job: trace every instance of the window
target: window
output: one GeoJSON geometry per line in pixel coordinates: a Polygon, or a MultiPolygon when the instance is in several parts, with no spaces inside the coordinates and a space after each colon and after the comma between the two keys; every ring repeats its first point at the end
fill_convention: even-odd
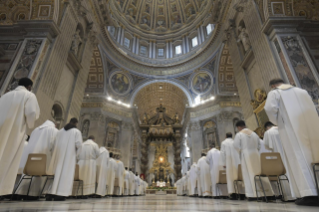
{"type": "Polygon", "coordinates": [[[181,45],[175,47],[175,51],[176,55],[178,55],[182,53],[181,45]]]}
{"type": "Polygon", "coordinates": [[[125,37],[124,40],[124,46],[128,48],[130,48],[130,39],[129,39],[125,37]]]}
{"type": "Polygon", "coordinates": [[[164,49],[158,49],[158,56],[164,56],[164,49]]]}
{"type": "Polygon", "coordinates": [[[192,40],[192,46],[195,47],[198,45],[198,41],[197,37],[194,37],[192,40]]]}
{"type": "Polygon", "coordinates": [[[141,46],[140,49],[140,54],[146,56],[147,52],[147,47],[143,46],[141,46]]]}
{"type": "Polygon", "coordinates": [[[214,25],[212,24],[208,24],[206,27],[207,35],[209,35],[214,29],[214,25]]]}
{"type": "Polygon", "coordinates": [[[115,33],[115,27],[111,26],[110,26],[109,25],[108,30],[113,37],[115,33]]]}

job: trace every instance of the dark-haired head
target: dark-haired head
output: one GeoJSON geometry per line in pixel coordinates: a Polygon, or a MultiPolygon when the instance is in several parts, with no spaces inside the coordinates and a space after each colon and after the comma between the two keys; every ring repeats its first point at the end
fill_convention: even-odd
{"type": "Polygon", "coordinates": [[[113,152],[110,152],[109,155],[110,158],[113,158],[113,152]]]}
{"type": "Polygon", "coordinates": [[[92,135],[91,135],[87,138],[94,141],[95,139],[96,138],[92,135]]]}
{"type": "Polygon", "coordinates": [[[246,125],[244,121],[242,120],[241,120],[237,122],[236,125],[237,130],[240,131],[245,128],[246,128],[246,125]]]}
{"type": "Polygon", "coordinates": [[[273,79],[269,82],[269,86],[272,88],[275,88],[280,85],[284,83],[285,82],[281,79],[279,78],[275,78],[277,79],[273,79]]]}
{"type": "Polygon", "coordinates": [[[18,83],[19,86],[24,86],[27,90],[31,91],[32,85],[33,87],[33,81],[31,79],[27,78],[21,78],[18,83]]]}
{"type": "Polygon", "coordinates": [[[226,134],[226,138],[232,138],[232,136],[233,136],[231,132],[227,132],[226,134]]]}
{"type": "Polygon", "coordinates": [[[125,167],[125,170],[128,170],[128,167],[125,167]]]}
{"type": "Polygon", "coordinates": [[[275,125],[271,122],[270,121],[266,122],[264,126],[265,130],[267,130],[274,126],[275,125]]]}
{"type": "Polygon", "coordinates": [[[203,157],[207,155],[204,153],[201,154],[202,158],[203,157]]]}

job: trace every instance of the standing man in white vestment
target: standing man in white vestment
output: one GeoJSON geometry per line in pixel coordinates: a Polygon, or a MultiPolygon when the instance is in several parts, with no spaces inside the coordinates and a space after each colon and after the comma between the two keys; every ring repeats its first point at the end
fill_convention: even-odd
{"type": "Polygon", "coordinates": [[[135,175],[131,167],[130,169],[130,181],[129,185],[130,183],[130,187],[129,191],[130,190],[129,194],[130,196],[134,196],[135,192],[135,175]]]}
{"type": "Polygon", "coordinates": [[[125,170],[124,165],[122,161],[120,161],[120,157],[119,155],[116,161],[117,165],[117,170],[115,176],[116,179],[118,179],[118,185],[115,185],[114,192],[115,196],[121,196],[123,193],[124,180],[124,176],[125,170]]]}
{"type": "MultiPolygon", "coordinates": [[[[256,190],[254,176],[261,173],[260,153],[259,155],[260,145],[260,139],[258,135],[246,127],[245,121],[237,121],[236,125],[238,132],[235,137],[234,142],[234,146],[241,154],[241,161],[242,173],[245,186],[245,191],[247,199],[250,201],[256,200],[256,190]]],[[[267,197],[268,198],[272,199],[274,195],[270,182],[268,178],[262,177],[263,186],[267,197]]],[[[260,182],[256,178],[257,184],[258,197],[264,196],[260,182]]]]}
{"type": "Polygon", "coordinates": [[[128,170],[128,167],[125,167],[124,180],[124,194],[122,195],[127,196],[129,195],[130,183],[130,174],[128,170]]]}
{"type": "Polygon", "coordinates": [[[282,142],[283,148],[287,158],[287,168],[295,179],[298,191],[294,191],[297,198],[299,195],[303,198],[294,202],[298,205],[318,205],[318,196],[311,164],[319,161],[319,141],[318,143],[319,133],[318,127],[319,125],[319,120],[317,112],[313,102],[307,91],[284,83],[283,79],[275,79],[270,81],[270,85],[273,90],[269,92],[267,100],[264,108],[271,122],[278,126],[279,134],[282,142]]]}
{"type": "MultiPolygon", "coordinates": [[[[270,122],[266,122],[264,127],[265,127],[266,132],[264,134],[264,140],[265,148],[273,152],[277,152],[280,153],[281,157],[282,160],[286,170],[286,176],[288,177],[289,181],[281,181],[282,183],[281,184],[283,188],[284,196],[286,201],[289,200],[296,199],[291,196],[296,196],[295,191],[299,192],[298,191],[294,177],[291,174],[291,170],[287,168],[287,159],[285,153],[283,149],[278,130],[278,127],[274,126],[274,124],[270,122]],[[295,195],[292,195],[292,191],[293,193],[295,195]]],[[[279,191],[276,185],[274,187],[273,182],[273,190],[277,192],[274,192],[279,194],[279,191]]],[[[300,199],[300,195],[299,193],[299,197],[300,199]]],[[[279,198],[281,198],[280,195],[279,198]]]]}
{"type": "MultiPolygon", "coordinates": [[[[26,164],[29,154],[46,154],[47,161],[46,162],[46,167],[48,171],[51,160],[52,151],[54,147],[55,141],[56,136],[58,131],[54,122],[48,120],[38,127],[32,132],[30,137],[29,142],[25,149],[24,149],[20,164],[20,168],[23,170],[26,164]]],[[[32,199],[38,199],[39,194],[42,190],[47,177],[34,177],[30,188],[29,195],[27,199],[31,200],[32,199]]],[[[24,179],[19,186],[16,192],[17,195],[26,195],[28,191],[30,181],[24,179]]]]}
{"type": "Polygon", "coordinates": [[[218,196],[228,197],[227,188],[225,185],[220,185],[218,189],[218,191],[216,185],[219,180],[219,171],[223,169],[223,168],[220,164],[220,152],[218,148],[212,147],[212,149],[207,153],[206,160],[207,163],[210,167],[210,174],[212,186],[212,196],[216,199],[220,197],[218,196]]]}
{"type": "Polygon", "coordinates": [[[97,176],[96,181],[98,185],[97,186],[96,195],[99,197],[104,197],[107,193],[107,187],[108,173],[107,173],[109,158],[109,151],[104,147],[100,147],[100,154],[97,160],[96,159],[97,169],[97,176]]]}
{"type": "Polygon", "coordinates": [[[212,185],[210,171],[210,167],[207,162],[206,155],[207,154],[202,153],[202,157],[199,159],[197,163],[198,165],[197,167],[200,174],[199,175],[199,187],[201,187],[201,195],[199,193],[199,196],[205,197],[209,197],[212,196],[211,189],[212,185]]]}
{"type": "MultiPolygon", "coordinates": [[[[87,199],[89,194],[90,195],[95,194],[96,180],[96,160],[99,156],[100,152],[98,145],[94,142],[95,138],[94,136],[89,136],[87,141],[86,141],[82,144],[82,148],[81,151],[78,156],[79,174],[80,179],[83,180],[83,198],[87,199]]],[[[74,186],[75,189],[79,186],[74,186]]]]}
{"type": "Polygon", "coordinates": [[[110,156],[109,159],[107,173],[108,174],[107,176],[108,196],[112,196],[114,192],[115,173],[117,169],[117,164],[115,160],[113,158],[113,154],[111,151],[109,155],[110,156]]]}
{"type": "Polygon", "coordinates": [[[0,197],[4,195],[12,194],[20,162],[24,147],[26,128],[33,128],[35,122],[39,117],[40,111],[36,96],[30,92],[33,84],[31,80],[27,78],[23,78],[19,80],[19,86],[15,89],[3,95],[0,99],[0,171],[0,197]]]}
{"type": "Polygon", "coordinates": [[[189,196],[193,197],[193,196],[197,195],[197,191],[196,190],[198,182],[197,181],[197,166],[196,162],[194,162],[190,169],[189,173],[189,177],[190,183],[188,190],[189,190],[189,196]]]}
{"type": "Polygon", "coordinates": [[[77,128],[78,121],[76,118],[72,118],[68,124],[57,133],[55,147],[52,156],[51,162],[49,168],[49,174],[54,174],[54,180],[51,189],[48,193],[46,200],[51,201],[54,196],[54,201],[65,201],[66,197],[71,195],[73,186],[77,155],[81,152],[82,144],[83,141],[81,132],[77,128]]]}
{"type": "MultiPolygon", "coordinates": [[[[227,188],[228,192],[230,196],[230,200],[236,200],[236,194],[234,188],[234,181],[237,180],[238,176],[238,166],[240,163],[240,158],[238,152],[234,147],[234,141],[231,136],[233,136],[231,132],[227,132],[229,133],[226,133],[226,139],[221,143],[220,158],[221,164],[226,168],[227,188]]],[[[240,199],[243,200],[245,199],[244,188],[243,190],[242,185],[238,184],[240,196],[240,199]]]]}
{"type": "Polygon", "coordinates": [[[138,172],[136,172],[135,181],[135,195],[138,196],[140,195],[140,178],[138,174],[138,172]]]}

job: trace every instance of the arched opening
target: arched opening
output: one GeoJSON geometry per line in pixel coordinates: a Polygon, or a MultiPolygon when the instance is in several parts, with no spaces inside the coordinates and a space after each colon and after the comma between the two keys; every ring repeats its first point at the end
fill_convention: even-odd
{"type": "Polygon", "coordinates": [[[58,104],[54,104],[51,111],[51,115],[53,119],[56,123],[56,125],[58,129],[61,128],[62,125],[64,120],[63,117],[63,111],[62,107],[58,104]]]}

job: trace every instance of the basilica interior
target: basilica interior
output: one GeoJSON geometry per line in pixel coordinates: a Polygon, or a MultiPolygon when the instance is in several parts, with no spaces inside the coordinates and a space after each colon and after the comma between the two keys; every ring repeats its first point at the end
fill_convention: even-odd
{"type": "MultiPolygon", "coordinates": [[[[17,87],[19,79],[27,76],[34,81],[32,92],[37,96],[41,113],[35,127],[52,118],[61,129],[73,116],[79,119],[79,127],[84,141],[93,134],[97,145],[105,147],[119,157],[126,167],[130,167],[136,172],[143,174],[149,186],[158,181],[165,181],[173,187],[176,181],[182,177],[199,158],[213,147],[219,147],[227,132],[236,133],[235,125],[238,120],[245,120],[247,126],[262,137],[264,123],[269,120],[263,108],[270,88],[269,81],[274,78],[281,78],[288,83],[306,90],[318,107],[319,89],[319,1],[314,0],[39,0],[0,0],[0,91],[2,95],[17,87]]],[[[137,201],[138,205],[134,208],[133,200],[93,200],[91,208],[90,201],[82,202],[83,208],[77,204],[61,205],[43,205],[38,209],[29,203],[9,204],[0,204],[0,211],[60,211],[77,210],[81,211],[150,210],[141,205],[150,203],[155,211],[212,211],[300,211],[296,206],[287,204],[283,206],[259,204],[237,203],[238,207],[225,200],[186,200],[179,197],[161,197],[148,196],[137,201]]],[[[34,129],[28,129],[29,135],[34,129]]],[[[308,208],[301,211],[312,211],[308,208]]]]}

